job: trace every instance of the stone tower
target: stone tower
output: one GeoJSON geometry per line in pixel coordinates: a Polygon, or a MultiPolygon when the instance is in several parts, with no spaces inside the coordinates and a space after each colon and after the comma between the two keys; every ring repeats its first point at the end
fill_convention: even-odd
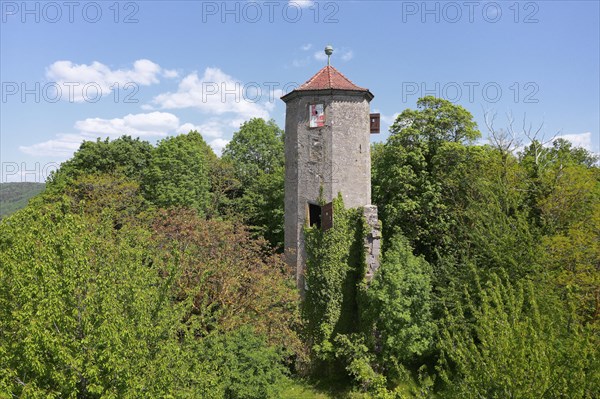
{"type": "MultiPolygon", "coordinates": [[[[357,86],[334,68],[328,64],[305,83],[281,98],[286,104],[285,143],[285,220],[284,243],[287,262],[295,269],[298,287],[303,291],[305,259],[303,226],[316,224],[324,228],[327,222],[322,214],[326,208],[319,205],[319,198],[329,203],[341,193],[346,208],[364,207],[367,220],[373,228],[373,233],[365,239],[368,256],[367,262],[372,272],[376,267],[379,244],[377,209],[371,204],[370,135],[371,130],[370,103],[374,96],[368,89],[357,86]]],[[[325,51],[329,56],[332,51],[329,46],[325,51]]]]}

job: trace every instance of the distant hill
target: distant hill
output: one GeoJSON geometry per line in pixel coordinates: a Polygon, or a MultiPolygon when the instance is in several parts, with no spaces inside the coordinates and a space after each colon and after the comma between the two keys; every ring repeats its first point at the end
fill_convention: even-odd
{"type": "Polygon", "coordinates": [[[31,198],[43,191],[45,187],[45,183],[0,183],[0,219],[9,215],[26,206],[30,198],[31,198]]]}

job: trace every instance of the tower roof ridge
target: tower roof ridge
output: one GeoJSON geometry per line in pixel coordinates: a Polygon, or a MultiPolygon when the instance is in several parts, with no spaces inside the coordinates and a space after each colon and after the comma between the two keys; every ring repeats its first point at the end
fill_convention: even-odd
{"type": "Polygon", "coordinates": [[[329,65],[324,67],[306,82],[296,89],[297,91],[310,90],[317,90],[336,89],[343,90],[364,91],[368,91],[368,89],[355,85],[353,82],[332,66],[329,65]]]}

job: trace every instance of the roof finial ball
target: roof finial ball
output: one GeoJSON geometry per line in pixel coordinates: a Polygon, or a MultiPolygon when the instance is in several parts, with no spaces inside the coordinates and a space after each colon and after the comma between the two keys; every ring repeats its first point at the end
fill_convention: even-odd
{"type": "Polygon", "coordinates": [[[327,45],[325,48],[325,53],[328,57],[328,62],[327,64],[329,67],[330,63],[330,59],[333,52],[333,47],[331,45],[327,45]]]}

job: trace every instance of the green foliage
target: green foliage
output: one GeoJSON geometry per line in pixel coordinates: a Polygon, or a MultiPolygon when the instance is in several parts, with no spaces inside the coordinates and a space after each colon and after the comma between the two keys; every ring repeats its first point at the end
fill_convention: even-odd
{"type": "Polygon", "coordinates": [[[201,213],[205,213],[209,200],[209,191],[207,147],[201,135],[196,132],[191,132],[185,135],[170,137],[160,141],[152,153],[152,157],[144,181],[144,190],[147,199],[156,205],[162,207],[178,206],[192,208],[201,213]]]}
{"type": "Polygon", "coordinates": [[[590,216],[584,220],[571,224],[567,231],[543,238],[542,246],[543,262],[547,267],[552,279],[562,291],[575,297],[578,310],[586,321],[597,324],[600,320],[600,270],[598,266],[600,261],[600,203],[596,203],[590,216]]]}
{"type": "Polygon", "coordinates": [[[209,162],[209,173],[210,187],[209,204],[207,208],[207,217],[212,218],[217,218],[236,219],[236,214],[234,193],[237,193],[241,188],[241,184],[235,175],[235,171],[234,167],[230,161],[218,157],[214,162],[209,162]]]}
{"type": "Polygon", "coordinates": [[[243,398],[274,397],[285,376],[284,359],[293,354],[300,356],[301,346],[294,330],[298,322],[297,295],[280,259],[266,250],[264,243],[252,240],[244,229],[226,222],[205,220],[189,210],[154,211],[145,207],[138,184],[119,175],[90,175],[77,178],[61,194],[54,191],[38,197],[30,206],[0,223],[0,355],[0,395],[11,394],[20,397],[100,397],[243,398]]]}
{"type": "Polygon", "coordinates": [[[0,223],[0,254],[2,267],[0,279],[0,308],[2,313],[0,329],[0,352],[3,359],[0,382],[3,391],[22,397],[115,397],[132,398],[141,396],[154,397],[161,392],[177,391],[178,385],[199,396],[215,397],[211,392],[218,379],[198,360],[188,364],[178,364],[177,356],[194,346],[193,342],[176,342],[174,335],[179,313],[169,304],[169,280],[161,279],[147,254],[149,233],[134,227],[115,230],[111,218],[97,217],[93,222],[82,215],[62,212],[63,204],[51,204],[39,209],[29,208],[0,223]]]}
{"type": "Polygon", "coordinates": [[[550,159],[553,159],[556,164],[563,165],[567,165],[567,164],[584,166],[590,168],[599,160],[598,156],[581,147],[573,147],[572,143],[562,138],[558,138],[552,142],[552,148],[549,150],[550,154],[550,159]]]}
{"type": "Polygon", "coordinates": [[[558,229],[565,228],[570,217],[582,216],[577,207],[589,206],[590,201],[598,201],[598,184],[600,180],[597,167],[592,167],[598,158],[581,148],[573,148],[570,143],[562,139],[556,139],[550,148],[545,146],[537,140],[533,140],[520,155],[520,162],[527,176],[528,190],[526,201],[531,221],[534,225],[541,227],[547,233],[553,233],[558,229]]]}
{"type": "Polygon", "coordinates": [[[280,393],[280,399],[330,399],[334,397],[324,392],[321,392],[316,388],[309,382],[304,380],[298,379],[290,379],[283,387],[280,393]]]}
{"type": "Polygon", "coordinates": [[[140,188],[139,184],[120,175],[92,174],[79,177],[63,190],[63,196],[58,196],[52,192],[47,195],[37,198],[34,205],[38,206],[42,203],[50,203],[55,200],[63,200],[68,207],[64,212],[77,213],[84,213],[87,221],[92,222],[96,220],[106,221],[111,220],[115,229],[119,229],[126,225],[140,225],[146,205],[140,193],[140,188]]]}
{"type": "Polygon", "coordinates": [[[283,132],[272,119],[267,122],[259,118],[255,118],[242,124],[239,131],[234,133],[233,137],[224,150],[222,161],[231,164],[234,170],[234,174],[240,185],[233,191],[234,199],[232,204],[237,213],[241,215],[242,221],[252,227],[255,233],[265,238],[276,248],[282,248],[283,243],[284,189],[284,151],[283,132]]]}
{"type": "Polygon", "coordinates": [[[587,220],[593,211],[594,204],[600,203],[600,170],[578,165],[561,166],[546,171],[540,180],[540,184],[544,187],[545,195],[539,197],[536,204],[540,215],[540,222],[545,232],[552,233],[565,231],[571,224],[587,220]]]}
{"type": "Polygon", "coordinates": [[[43,191],[45,187],[45,183],[32,183],[25,182],[21,183],[0,183],[0,219],[1,219],[25,207],[30,199],[43,191]]]}
{"type": "Polygon", "coordinates": [[[224,388],[224,399],[258,399],[279,398],[279,392],[286,377],[287,371],[281,362],[281,354],[273,347],[269,347],[264,336],[257,335],[255,331],[247,327],[243,327],[228,334],[213,334],[205,340],[205,349],[202,355],[209,359],[213,359],[221,383],[224,388]]]}
{"type": "MultiPolygon", "coordinates": [[[[452,204],[453,210],[457,223],[450,237],[454,255],[462,263],[475,263],[479,269],[488,272],[496,272],[501,269],[506,270],[512,278],[517,279],[535,271],[539,268],[539,255],[536,249],[539,238],[537,229],[529,224],[526,210],[523,209],[526,186],[523,172],[514,156],[505,154],[487,146],[482,147],[467,147],[464,151],[477,156],[466,158],[460,173],[454,174],[453,178],[464,188],[452,204]]],[[[465,281],[471,279],[464,269],[454,271],[444,270],[449,274],[465,281]]],[[[442,276],[438,275],[439,282],[444,281],[442,276]]],[[[444,272],[438,268],[438,273],[444,272]]]]}
{"type": "Polygon", "coordinates": [[[302,310],[309,342],[318,360],[331,361],[335,354],[335,346],[333,340],[336,335],[355,332],[358,326],[358,308],[356,292],[364,277],[365,269],[365,259],[363,239],[366,223],[360,209],[345,210],[341,195],[333,201],[334,213],[334,223],[332,228],[324,232],[316,227],[305,227],[306,267],[305,272],[306,294],[302,310]]]}
{"type": "Polygon", "coordinates": [[[250,325],[260,334],[266,335],[270,344],[286,349],[291,354],[302,356],[302,345],[295,330],[299,325],[298,293],[281,257],[270,253],[263,241],[253,240],[243,227],[219,220],[205,220],[192,211],[180,209],[158,211],[151,222],[154,244],[165,262],[173,259],[181,273],[174,286],[174,298],[187,309],[183,321],[194,334],[207,335],[216,330],[225,333],[250,325]]]}
{"type": "Polygon", "coordinates": [[[274,248],[283,249],[284,219],[284,169],[282,165],[274,169],[272,173],[260,173],[252,184],[245,189],[243,194],[237,201],[237,208],[243,217],[243,220],[252,227],[252,231],[269,241],[274,248]]]}
{"type": "Polygon", "coordinates": [[[368,308],[364,316],[370,323],[378,340],[374,345],[380,349],[380,363],[386,373],[398,375],[398,371],[393,369],[401,364],[413,364],[431,350],[436,327],[432,317],[431,266],[421,257],[415,257],[406,239],[401,236],[393,236],[384,255],[379,269],[366,293],[368,308]]]}
{"type": "MultiPolygon", "coordinates": [[[[361,209],[345,210],[341,198],[334,200],[334,227],[327,231],[305,226],[307,295],[301,305],[290,271],[276,252],[283,240],[284,135],[274,122],[255,118],[243,124],[219,160],[198,132],[166,139],[153,148],[149,143],[128,137],[85,143],[49,180],[47,189],[24,209],[0,221],[0,397],[47,398],[244,398],[309,397],[324,397],[313,390],[289,388],[288,369],[305,370],[309,351],[314,372],[334,398],[591,398],[600,390],[598,324],[600,312],[600,173],[594,155],[559,138],[549,147],[535,140],[517,157],[496,141],[494,146],[472,144],[480,136],[469,112],[444,100],[428,97],[419,100],[417,110],[404,110],[393,124],[388,142],[372,146],[373,197],[383,220],[385,244],[381,266],[369,286],[365,280],[365,222],[361,209]]],[[[0,196],[6,201],[6,185],[1,186],[0,196]]]]}
{"type": "Polygon", "coordinates": [[[463,108],[448,101],[431,97],[423,97],[418,102],[418,110],[407,109],[400,114],[390,129],[391,134],[386,144],[376,150],[373,165],[373,192],[374,202],[378,205],[384,229],[384,237],[390,237],[396,232],[401,232],[408,237],[418,253],[425,255],[428,261],[435,260],[438,255],[436,251],[443,253],[450,240],[448,236],[456,222],[445,195],[454,195],[453,191],[447,190],[439,175],[454,169],[463,167],[462,160],[469,155],[463,152],[464,145],[480,136],[470,113],[463,108]]]}
{"type": "Polygon", "coordinates": [[[229,142],[223,152],[223,158],[232,162],[236,168],[236,173],[241,182],[244,187],[250,186],[260,174],[270,174],[275,172],[278,167],[282,166],[284,161],[283,144],[283,132],[276,124],[273,120],[267,122],[260,118],[254,118],[242,124],[239,131],[234,133],[232,140],[229,142]]]}
{"type": "Polygon", "coordinates": [[[520,161],[527,177],[527,196],[524,202],[528,207],[531,224],[536,225],[543,234],[539,248],[540,262],[564,295],[574,295],[578,300],[578,310],[590,322],[597,323],[600,315],[600,271],[598,267],[600,256],[600,243],[598,239],[600,224],[600,169],[592,165],[598,159],[582,148],[573,148],[569,142],[559,139],[554,141],[552,147],[544,147],[537,141],[532,142],[521,155],[520,161]]]}
{"type": "Polygon", "coordinates": [[[365,392],[369,391],[374,392],[385,392],[386,378],[374,370],[372,366],[375,362],[374,356],[365,342],[364,338],[359,334],[338,334],[334,340],[336,351],[335,356],[343,361],[347,373],[359,386],[361,391],[365,392]]]}
{"type": "Polygon", "coordinates": [[[597,370],[600,365],[597,355],[598,338],[591,330],[577,323],[567,305],[529,282],[520,282],[514,285],[493,275],[485,287],[475,292],[465,292],[465,302],[446,314],[441,333],[440,348],[443,354],[439,372],[447,385],[442,397],[457,398],[540,398],[545,397],[592,398],[598,392],[600,380],[597,370]]]}
{"type": "MultiPolygon", "coordinates": [[[[226,214],[229,201],[227,194],[230,191],[239,187],[239,182],[235,178],[230,164],[221,160],[214,152],[210,146],[203,139],[196,142],[203,157],[204,164],[209,183],[209,192],[207,196],[207,202],[204,214],[209,218],[217,218],[226,214]]],[[[200,134],[198,131],[194,130],[188,133],[195,136],[200,134]]]]}
{"type": "Polygon", "coordinates": [[[467,123],[468,113],[460,107],[444,104],[455,110],[439,114],[440,123],[434,117],[440,110],[407,111],[399,116],[388,142],[377,150],[373,165],[373,183],[374,201],[378,204],[384,227],[384,237],[391,237],[397,230],[408,238],[416,253],[424,256],[434,269],[434,285],[446,288],[450,281],[468,280],[461,265],[475,261],[479,268],[490,271],[506,268],[513,277],[520,278],[538,267],[536,247],[538,240],[537,229],[529,225],[527,209],[523,209],[527,190],[526,175],[515,156],[492,147],[469,145],[469,141],[477,136],[473,123],[467,123]],[[458,136],[447,131],[448,118],[455,118],[454,126],[470,125],[469,129],[458,136]],[[428,126],[419,121],[420,129],[415,130],[409,117],[416,118],[415,114],[427,114],[428,126]]]}
{"type": "MultiPolygon", "coordinates": [[[[440,395],[475,397],[535,397],[542,397],[543,391],[523,388],[538,377],[548,390],[545,397],[569,397],[567,387],[558,388],[564,381],[553,381],[557,374],[540,372],[550,364],[557,370],[580,375],[578,367],[597,367],[592,363],[568,369],[549,361],[553,357],[570,363],[570,356],[579,356],[590,361],[590,330],[597,329],[599,309],[598,270],[598,202],[600,198],[600,176],[594,155],[563,140],[555,140],[550,148],[535,140],[517,157],[497,142],[495,147],[471,144],[479,134],[467,111],[442,100],[427,98],[419,100],[419,110],[405,110],[397,119],[387,143],[373,146],[373,198],[380,211],[386,239],[398,232],[405,236],[417,255],[423,255],[431,266],[429,310],[414,312],[420,315],[429,313],[432,321],[445,332],[454,331],[452,345],[444,338],[444,346],[439,343],[441,335],[432,337],[434,351],[426,362],[444,353],[446,386],[440,386],[440,395]],[[476,295],[480,288],[476,276],[493,281],[499,272],[506,278],[501,283],[503,292],[525,290],[523,303],[481,297],[476,295]],[[502,317],[513,317],[521,305],[522,324],[501,323],[502,317]],[[510,387],[508,392],[489,390],[493,379],[510,387]],[[536,294],[529,298],[523,281],[536,281],[536,294]],[[533,303],[552,303],[555,308],[541,306],[537,313],[530,310],[533,303]],[[528,373],[528,366],[541,374],[530,379],[517,378],[528,373]],[[524,327],[543,330],[539,337],[526,334],[524,327]],[[482,343],[479,331],[490,336],[489,343],[482,343]],[[494,312],[481,310],[487,300],[494,312]],[[444,312],[453,316],[450,324],[444,312]],[[508,339],[513,339],[514,346],[508,347],[508,339]],[[516,381],[512,387],[508,382],[508,378],[516,381]],[[492,341],[498,343],[492,350],[492,341]]],[[[388,330],[400,338],[410,333],[401,320],[394,320],[394,315],[375,308],[367,317],[384,325],[389,321],[388,330]]],[[[404,368],[415,377],[419,363],[409,356],[400,356],[396,362],[400,371],[404,368]]],[[[398,306],[398,288],[389,290],[378,299],[381,303],[398,306]]],[[[385,356],[384,338],[375,334],[367,338],[383,344],[372,348],[385,356]]],[[[394,241],[389,239],[385,243],[381,277],[394,241]]],[[[392,347],[397,356],[410,346],[398,343],[392,347]]],[[[374,296],[380,289],[376,280],[365,294],[374,296]]],[[[570,391],[574,397],[586,397],[584,391],[570,391]]],[[[385,364],[388,369],[395,362],[389,355],[385,364]]],[[[403,376],[387,383],[402,383],[403,376]]],[[[587,373],[587,381],[597,381],[587,373]]]]}
{"type": "Polygon", "coordinates": [[[119,173],[140,183],[149,165],[153,149],[152,145],[147,142],[125,135],[112,141],[107,138],[103,140],[99,138],[95,141],[84,141],[71,159],[63,163],[60,169],[49,178],[49,185],[54,186],[64,184],[64,180],[74,179],[82,175],[102,173],[119,173]]]}

